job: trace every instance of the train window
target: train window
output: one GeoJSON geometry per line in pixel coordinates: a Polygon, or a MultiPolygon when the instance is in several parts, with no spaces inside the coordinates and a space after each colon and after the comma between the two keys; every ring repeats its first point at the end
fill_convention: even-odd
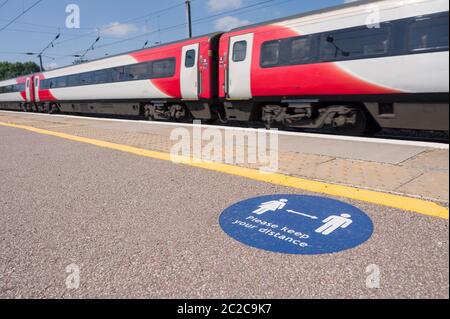
{"type": "Polygon", "coordinates": [[[305,38],[301,38],[293,39],[291,43],[290,59],[289,59],[291,64],[302,64],[307,63],[311,60],[312,56],[312,50],[313,46],[312,39],[309,37],[303,37],[305,38]]]}
{"type": "Polygon", "coordinates": [[[387,54],[389,48],[390,28],[388,25],[384,25],[379,28],[368,28],[365,26],[342,31],[339,31],[323,34],[321,41],[321,59],[325,61],[353,59],[360,58],[381,56],[387,54]]]}
{"type": "Polygon", "coordinates": [[[234,43],[233,50],[233,57],[232,55],[233,62],[240,62],[245,61],[247,52],[247,41],[241,41],[234,43]]]}
{"type": "Polygon", "coordinates": [[[109,74],[108,70],[101,70],[93,72],[92,81],[93,84],[102,84],[110,82],[109,79],[109,74]]]}
{"type": "Polygon", "coordinates": [[[58,88],[63,88],[67,86],[67,77],[63,76],[64,77],[59,77],[55,79],[56,82],[55,87],[58,88]]]}
{"type": "Polygon", "coordinates": [[[132,65],[125,67],[125,73],[127,74],[128,80],[127,78],[128,81],[133,80],[138,80],[147,79],[149,78],[148,63],[142,63],[138,64],[132,65]]]}
{"type": "Polygon", "coordinates": [[[80,75],[78,74],[74,75],[72,75],[68,77],[68,86],[72,87],[73,86],[79,86],[80,84],[80,75]]]}
{"type": "Polygon", "coordinates": [[[152,73],[151,71],[152,78],[172,77],[174,75],[175,71],[175,59],[167,59],[163,60],[155,61],[152,64],[152,73]]]}
{"type": "Polygon", "coordinates": [[[13,93],[20,92],[25,90],[25,84],[21,83],[23,84],[18,84],[1,87],[0,88],[0,94],[9,93],[13,93]]]}
{"type": "Polygon", "coordinates": [[[80,79],[80,85],[87,85],[92,84],[92,76],[91,78],[92,73],[90,72],[88,73],[84,73],[80,74],[79,81],[80,79]]]}
{"type": "Polygon", "coordinates": [[[134,76],[132,72],[132,67],[131,65],[129,66],[125,66],[124,68],[124,72],[121,80],[124,81],[130,81],[134,80],[134,76]]]}
{"type": "Polygon", "coordinates": [[[434,17],[420,18],[410,24],[409,28],[408,45],[408,50],[413,51],[433,50],[440,49],[449,49],[449,17],[446,13],[445,16],[434,17]]]}
{"type": "Polygon", "coordinates": [[[25,90],[25,84],[23,83],[20,84],[10,85],[2,87],[0,87],[0,94],[11,93],[15,93],[20,92],[25,90]]]}
{"type": "Polygon", "coordinates": [[[123,78],[124,80],[124,68],[122,67],[119,67],[111,69],[111,74],[112,82],[117,82],[122,81],[123,78]]]}
{"type": "Polygon", "coordinates": [[[186,52],[185,61],[185,67],[188,68],[194,67],[196,63],[196,51],[194,50],[189,50],[186,52]]]}
{"type": "Polygon", "coordinates": [[[25,90],[25,86],[22,84],[15,84],[13,85],[9,85],[1,87],[0,88],[0,94],[5,93],[13,93],[23,91],[25,90]],[[23,90],[22,88],[23,86],[23,90]]]}
{"type": "Polygon", "coordinates": [[[274,41],[270,42],[267,42],[262,45],[261,54],[261,67],[266,67],[275,66],[279,64],[280,50],[280,41],[274,41]]]}

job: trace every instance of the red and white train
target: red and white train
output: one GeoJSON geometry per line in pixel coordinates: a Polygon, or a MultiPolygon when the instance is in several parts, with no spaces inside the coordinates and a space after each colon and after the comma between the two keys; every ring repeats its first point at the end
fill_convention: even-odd
{"type": "Polygon", "coordinates": [[[447,0],[366,0],[241,28],[224,33],[216,33],[40,73],[0,82],[0,108],[42,112],[87,113],[118,115],[141,115],[151,119],[182,120],[263,121],[267,126],[278,125],[297,128],[330,129],[340,132],[361,133],[368,129],[390,128],[449,131],[449,4],[447,0]]]}

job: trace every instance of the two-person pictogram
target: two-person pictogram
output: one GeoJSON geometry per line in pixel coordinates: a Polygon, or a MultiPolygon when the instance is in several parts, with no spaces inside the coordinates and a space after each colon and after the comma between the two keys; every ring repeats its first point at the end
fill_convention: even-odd
{"type": "MultiPolygon", "coordinates": [[[[350,214],[344,213],[340,215],[332,215],[328,217],[322,221],[323,225],[314,231],[325,236],[329,235],[339,229],[344,229],[350,226],[353,222],[350,214]]],[[[288,203],[288,199],[279,199],[281,200],[276,200],[262,203],[258,208],[251,213],[258,215],[262,215],[268,212],[276,212],[284,209],[288,203]]],[[[288,213],[292,213],[298,215],[312,219],[319,219],[318,217],[302,213],[292,210],[287,210],[288,213]]]]}

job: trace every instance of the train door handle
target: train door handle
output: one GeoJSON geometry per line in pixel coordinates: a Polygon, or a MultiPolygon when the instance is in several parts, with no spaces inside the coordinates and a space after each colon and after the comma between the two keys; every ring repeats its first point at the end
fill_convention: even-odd
{"type": "Polygon", "coordinates": [[[224,92],[227,96],[229,93],[229,85],[230,83],[229,74],[228,70],[225,70],[225,79],[224,88],[224,92]]]}
{"type": "Polygon", "coordinates": [[[199,73],[198,81],[197,90],[199,96],[202,92],[202,75],[200,71],[199,73]]]}

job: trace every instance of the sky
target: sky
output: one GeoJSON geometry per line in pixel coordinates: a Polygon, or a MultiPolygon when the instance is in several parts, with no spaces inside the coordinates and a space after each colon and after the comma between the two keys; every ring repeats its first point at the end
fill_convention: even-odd
{"type": "MultiPolygon", "coordinates": [[[[85,59],[93,59],[143,48],[148,40],[148,46],[179,40],[187,37],[185,0],[0,0],[0,61],[19,62],[40,60],[35,56],[24,53],[39,53],[60,33],[59,38],[45,51],[43,59],[44,67],[48,69],[70,65],[77,58],[73,56],[83,54],[100,37],[93,50],[88,51],[85,59]],[[74,19],[73,4],[79,9],[79,26],[74,19]]],[[[350,0],[192,0],[193,36],[260,22],[294,14],[337,5],[350,0]]]]}

